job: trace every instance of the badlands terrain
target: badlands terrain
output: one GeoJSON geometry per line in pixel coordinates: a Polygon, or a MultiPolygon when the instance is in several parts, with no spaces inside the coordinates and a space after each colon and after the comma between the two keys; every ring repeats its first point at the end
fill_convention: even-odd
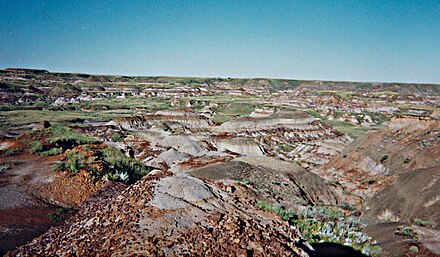
{"type": "Polygon", "coordinates": [[[6,69],[0,72],[0,254],[7,256],[440,256],[440,85],[426,84],[373,83],[263,79],[150,77],[113,76],[61,73],[52,73],[44,70],[6,69]]]}

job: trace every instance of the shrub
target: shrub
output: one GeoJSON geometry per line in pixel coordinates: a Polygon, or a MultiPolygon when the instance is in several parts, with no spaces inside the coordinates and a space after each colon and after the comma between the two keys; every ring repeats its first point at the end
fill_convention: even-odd
{"type": "MultiPolygon", "coordinates": [[[[108,164],[110,169],[114,171],[114,173],[122,174],[126,173],[128,175],[128,179],[126,181],[120,180],[127,183],[133,183],[145,175],[150,171],[148,168],[138,161],[132,158],[126,156],[119,150],[112,147],[108,147],[102,150],[102,157],[104,161],[108,164]]],[[[126,175],[118,175],[118,179],[126,178],[126,175]]],[[[112,179],[116,176],[111,176],[112,179]]]]}
{"type": "Polygon", "coordinates": [[[2,155],[5,156],[14,156],[19,154],[23,152],[24,149],[21,147],[16,147],[14,148],[10,148],[3,150],[3,151],[2,155]]]}
{"type": "Polygon", "coordinates": [[[56,125],[49,128],[49,132],[54,136],[50,138],[47,141],[53,144],[60,144],[72,142],[76,145],[87,144],[96,144],[100,143],[100,141],[96,139],[76,132],[66,127],[58,125],[56,125]]]}
{"type": "Polygon", "coordinates": [[[250,181],[246,179],[242,179],[242,180],[237,181],[238,184],[247,185],[249,185],[250,181]]]}
{"type": "Polygon", "coordinates": [[[372,256],[380,256],[382,249],[378,246],[376,242],[363,231],[367,225],[360,217],[347,216],[340,210],[333,208],[316,207],[310,206],[306,209],[300,210],[297,214],[291,210],[285,210],[284,208],[274,206],[267,202],[258,202],[257,206],[261,209],[268,211],[272,211],[281,215],[281,218],[288,221],[290,225],[295,225],[309,243],[322,242],[330,242],[337,243],[353,247],[354,249],[359,250],[364,254],[372,256]]]}
{"type": "Polygon", "coordinates": [[[413,252],[418,253],[419,252],[419,248],[416,246],[414,245],[410,247],[409,250],[413,252]]]}
{"type": "Polygon", "coordinates": [[[343,209],[347,210],[352,211],[356,209],[354,205],[352,204],[346,203],[348,202],[344,202],[340,204],[340,207],[343,209]]]}
{"type": "Polygon", "coordinates": [[[335,180],[327,180],[326,183],[328,185],[336,186],[338,182],[335,180]]]}
{"type": "Polygon", "coordinates": [[[293,146],[286,144],[284,144],[280,146],[280,151],[285,152],[283,153],[288,153],[294,150],[293,146]]]}
{"type": "Polygon", "coordinates": [[[429,221],[425,221],[418,218],[416,218],[415,221],[416,224],[420,226],[427,226],[429,223],[429,221]]]}
{"type": "Polygon", "coordinates": [[[81,150],[73,150],[69,151],[64,161],[58,163],[53,170],[63,170],[77,173],[82,170],[90,172],[93,180],[96,181],[103,177],[108,180],[119,181],[129,184],[136,182],[150,171],[150,168],[145,166],[137,160],[126,156],[118,149],[111,147],[107,147],[103,149],[94,147],[94,149],[88,146],[81,146],[81,150]]]}
{"type": "Polygon", "coordinates": [[[66,170],[70,171],[74,173],[77,173],[82,170],[86,170],[93,171],[93,169],[89,167],[89,164],[93,161],[86,161],[86,157],[84,153],[80,152],[81,151],[71,150],[67,155],[67,161],[57,163],[56,168],[58,170],[66,170]]]}
{"type": "Polygon", "coordinates": [[[46,130],[46,139],[38,141],[34,141],[30,143],[30,147],[29,151],[34,154],[38,154],[47,156],[51,155],[55,155],[63,153],[66,149],[71,149],[79,145],[88,144],[97,144],[101,142],[94,138],[78,133],[74,131],[69,128],[59,125],[54,125],[46,130]]]}
{"type": "Polygon", "coordinates": [[[64,151],[60,148],[50,148],[49,150],[41,152],[40,154],[44,156],[49,156],[62,154],[64,151]]]}
{"type": "Polygon", "coordinates": [[[311,109],[307,110],[308,113],[314,117],[319,119],[322,120],[326,120],[326,118],[316,111],[311,109]]]}
{"type": "Polygon", "coordinates": [[[56,222],[60,221],[60,215],[56,214],[51,214],[53,213],[49,214],[48,215],[48,216],[52,222],[56,222]]]}
{"type": "Polygon", "coordinates": [[[418,240],[420,236],[418,232],[413,228],[411,227],[399,226],[396,231],[395,234],[402,236],[407,237],[411,239],[418,240]]]}
{"type": "Polygon", "coordinates": [[[404,164],[406,164],[410,162],[410,158],[405,158],[403,161],[404,164]]]}
{"type": "Polygon", "coordinates": [[[36,154],[42,151],[43,149],[43,145],[38,141],[34,141],[29,144],[30,145],[30,149],[29,150],[32,154],[36,154]]]}
{"type": "Polygon", "coordinates": [[[274,206],[271,204],[267,202],[261,201],[263,202],[258,202],[257,205],[260,209],[267,211],[271,211],[281,215],[282,219],[285,220],[289,221],[290,219],[294,219],[298,217],[292,210],[287,210],[283,208],[278,206],[274,206]]]}
{"type": "Polygon", "coordinates": [[[112,134],[112,136],[111,140],[114,142],[122,142],[124,140],[124,136],[119,132],[116,132],[112,134]]]}
{"type": "Polygon", "coordinates": [[[380,159],[380,162],[384,162],[384,161],[388,160],[389,156],[388,154],[384,154],[380,159]]]}

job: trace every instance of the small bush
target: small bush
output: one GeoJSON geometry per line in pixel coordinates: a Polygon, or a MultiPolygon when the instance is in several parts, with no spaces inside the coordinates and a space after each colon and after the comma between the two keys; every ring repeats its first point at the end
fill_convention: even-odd
{"type": "Polygon", "coordinates": [[[57,163],[56,168],[58,170],[67,170],[74,173],[77,173],[82,170],[88,170],[92,171],[94,170],[87,165],[91,163],[91,161],[86,161],[86,157],[84,153],[75,150],[71,150],[67,155],[67,161],[57,163]]]}
{"type": "Polygon", "coordinates": [[[388,154],[384,154],[380,159],[380,162],[384,162],[384,161],[388,160],[389,156],[388,154]]]}
{"type": "Polygon", "coordinates": [[[17,147],[15,148],[10,148],[3,150],[3,151],[2,155],[5,156],[14,156],[19,154],[23,152],[25,150],[21,147],[17,147]]]}
{"type": "MultiPolygon", "coordinates": [[[[128,174],[128,179],[123,182],[129,183],[133,183],[145,175],[150,171],[148,168],[138,161],[132,158],[126,156],[119,150],[112,147],[108,147],[102,150],[103,160],[108,164],[110,169],[119,174],[124,172],[128,174]]],[[[118,175],[118,178],[125,178],[125,175],[118,175]]]]}
{"type": "Polygon", "coordinates": [[[62,126],[51,126],[53,127],[49,128],[49,132],[54,136],[50,138],[47,141],[53,144],[60,144],[64,143],[73,142],[77,145],[88,144],[96,144],[100,143],[100,141],[94,138],[78,133],[74,131],[69,128],[62,126]]]}
{"type": "Polygon", "coordinates": [[[247,185],[249,185],[250,181],[246,179],[242,179],[242,180],[237,181],[238,184],[247,185]]]}
{"type": "Polygon", "coordinates": [[[60,215],[56,214],[51,214],[53,213],[49,214],[48,215],[48,216],[52,222],[56,222],[60,221],[60,215]]]}
{"type": "Polygon", "coordinates": [[[396,231],[395,234],[402,236],[407,237],[414,240],[418,240],[420,236],[418,232],[413,228],[411,227],[399,226],[396,231]]]}
{"type": "Polygon", "coordinates": [[[327,180],[326,183],[328,185],[336,186],[338,183],[336,180],[327,180]]]}
{"type": "Polygon", "coordinates": [[[42,151],[43,149],[43,145],[38,141],[34,141],[30,143],[30,147],[29,151],[33,154],[36,154],[42,151]]]}
{"type": "Polygon", "coordinates": [[[314,117],[319,119],[321,120],[325,120],[327,119],[316,111],[311,109],[310,109],[306,111],[308,112],[308,113],[314,117]]]}
{"type": "Polygon", "coordinates": [[[352,204],[346,203],[348,202],[344,202],[340,204],[341,208],[346,209],[344,210],[354,211],[356,209],[354,205],[352,204]]]}
{"type": "Polygon", "coordinates": [[[60,154],[69,149],[71,149],[79,145],[88,144],[97,144],[101,142],[94,138],[78,133],[74,131],[69,128],[59,125],[54,125],[46,130],[45,139],[40,140],[31,142],[29,152],[34,154],[38,154],[47,156],[60,154]]]}
{"type": "Polygon", "coordinates": [[[133,158],[127,157],[118,149],[111,147],[107,147],[103,149],[99,147],[82,146],[76,150],[69,151],[64,161],[58,163],[53,170],[63,170],[75,173],[85,170],[91,173],[92,180],[97,181],[103,177],[108,180],[119,181],[129,184],[136,182],[150,171],[150,167],[146,167],[141,163],[133,158]]]}
{"type": "Polygon", "coordinates": [[[404,164],[406,164],[410,162],[412,160],[408,158],[405,158],[403,161],[404,164]]]}
{"type": "Polygon", "coordinates": [[[415,221],[416,224],[420,226],[427,226],[429,223],[429,221],[425,221],[418,218],[416,218],[415,221]]]}
{"type": "Polygon", "coordinates": [[[44,156],[49,156],[58,155],[63,153],[63,150],[60,148],[50,148],[49,150],[41,152],[40,154],[44,156]]]}
{"type": "Polygon", "coordinates": [[[124,137],[120,132],[116,132],[112,134],[112,136],[111,140],[114,142],[120,142],[124,141],[124,137]]]}
{"type": "Polygon", "coordinates": [[[280,150],[281,152],[288,153],[294,150],[293,146],[287,144],[283,144],[282,146],[281,144],[280,150]]]}
{"type": "Polygon", "coordinates": [[[419,252],[419,248],[416,246],[414,245],[410,247],[409,250],[413,252],[418,253],[419,252]]]}

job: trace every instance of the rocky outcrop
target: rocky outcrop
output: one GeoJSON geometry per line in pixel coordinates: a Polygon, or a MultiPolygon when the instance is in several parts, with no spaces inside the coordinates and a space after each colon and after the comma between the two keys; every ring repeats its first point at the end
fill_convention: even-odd
{"type": "Polygon", "coordinates": [[[210,125],[209,120],[205,117],[198,115],[180,115],[181,113],[177,115],[173,114],[174,115],[150,115],[134,117],[126,118],[119,118],[112,121],[107,124],[112,125],[119,126],[125,130],[136,131],[147,129],[155,124],[167,121],[177,122],[177,123],[196,128],[204,128],[210,125]]]}
{"type": "Polygon", "coordinates": [[[63,226],[51,229],[42,236],[6,255],[15,256],[42,255],[46,256],[65,255],[94,256],[174,256],[178,255],[201,256],[236,255],[241,256],[308,256],[306,251],[312,252],[308,245],[304,243],[296,229],[275,218],[263,218],[255,208],[231,197],[222,189],[198,179],[182,175],[171,176],[163,173],[148,176],[125,190],[118,196],[114,195],[98,202],[91,201],[83,210],[63,226]]]}
{"type": "Polygon", "coordinates": [[[232,152],[237,153],[244,156],[264,156],[264,152],[263,151],[257,143],[253,140],[245,138],[228,138],[226,139],[218,140],[215,144],[220,151],[228,151],[232,152]]]}

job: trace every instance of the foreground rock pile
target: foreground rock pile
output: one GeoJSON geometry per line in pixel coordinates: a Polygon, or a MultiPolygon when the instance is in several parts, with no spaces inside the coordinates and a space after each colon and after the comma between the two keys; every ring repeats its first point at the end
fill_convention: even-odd
{"type": "Polygon", "coordinates": [[[145,177],[140,181],[122,192],[106,190],[106,195],[91,201],[75,216],[60,227],[51,228],[48,232],[5,256],[119,256],[171,256],[175,255],[198,256],[218,256],[218,254],[236,256],[308,256],[306,252],[312,252],[296,230],[275,217],[263,217],[264,213],[234,197],[214,184],[183,174],[173,176],[169,173],[160,172],[145,177]]]}

